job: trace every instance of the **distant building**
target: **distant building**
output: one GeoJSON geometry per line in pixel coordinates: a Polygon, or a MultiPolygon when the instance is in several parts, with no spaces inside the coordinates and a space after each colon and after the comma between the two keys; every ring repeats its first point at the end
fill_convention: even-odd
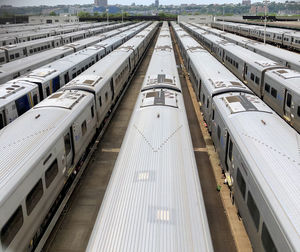
{"type": "Polygon", "coordinates": [[[155,0],[155,7],[158,8],[159,6],[159,0],[155,0]]]}
{"type": "Polygon", "coordinates": [[[178,23],[183,22],[190,22],[202,24],[208,24],[212,23],[213,19],[213,16],[211,15],[178,15],[178,23]]]}
{"type": "Polygon", "coordinates": [[[62,14],[64,15],[56,16],[29,16],[29,23],[34,24],[38,24],[55,23],[72,23],[79,22],[79,18],[76,16],[71,16],[67,14],[62,14]]]}
{"type": "Polygon", "coordinates": [[[242,5],[249,6],[251,5],[251,0],[242,0],[242,5]]]}
{"type": "Polygon", "coordinates": [[[95,4],[96,7],[106,7],[108,5],[108,1],[106,0],[95,0],[94,4],[95,4]]]}

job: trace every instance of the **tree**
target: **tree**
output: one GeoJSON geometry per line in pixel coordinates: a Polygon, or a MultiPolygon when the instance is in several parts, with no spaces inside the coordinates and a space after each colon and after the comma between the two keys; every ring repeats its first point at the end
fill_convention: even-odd
{"type": "Polygon", "coordinates": [[[52,11],[48,14],[51,16],[57,16],[57,14],[53,11],[52,11]]]}

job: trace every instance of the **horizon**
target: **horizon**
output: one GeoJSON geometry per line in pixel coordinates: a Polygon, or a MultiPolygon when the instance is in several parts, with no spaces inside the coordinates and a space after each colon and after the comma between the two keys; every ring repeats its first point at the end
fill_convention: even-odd
{"type": "MultiPolygon", "coordinates": [[[[24,0],[26,1],[18,0],[2,0],[0,5],[10,5],[14,7],[23,7],[46,6],[69,5],[89,5],[94,4],[94,0],[48,0],[46,4],[43,0],[24,0]]],[[[212,1],[206,0],[201,1],[193,0],[160,0],[160,5],[176,5],[178,6],[182,4],[195,4],[199,5],[220,4],[237,4],[243,2],[240,0],[215,0],[212,4],[212,1]]],[[[121,4],[119,0],[108,0],[108,5],[121,5],[130,6],[133,2],[137,5],[144,5],[148,6],[155,2],[154,0],[151,2],[143,0],[123,0],[121,4]]],[[[273,2],[280,3],[285,2],[284,0],[271,1],[273,2]]],[[[254,1],[251,3],[262,3],[262,1],[254,1]]],[[[296,0],[297,3],[300,0],[296,0]]]]}

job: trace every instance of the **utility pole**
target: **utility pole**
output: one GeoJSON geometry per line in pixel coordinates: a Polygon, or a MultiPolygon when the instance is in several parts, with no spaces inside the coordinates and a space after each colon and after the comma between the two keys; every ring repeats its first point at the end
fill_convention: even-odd
{"type": "Polygon", "coordinates": [[[107,15],[107,25],[109,22],[109,9],[108,8],[106,9],[107,15]]]}
{"type": "Polygon", "coordinates": [[[224,10],[225,6],[223,4],[223,33],[224,31],[224,20],[225,8],[224,10]]]}
{"type": "Polygon", "coordinates": [[[263,0],[265,11],[264,27],[264,45],[266,42],[266,31],[267,17],[267,6],[270,1],[271,0],[263,0]]]}
{"type": "Polygon", "coordinates": [[[122,24],[123,22],[123,10],[121,11],[122,13],[122,24]]]}

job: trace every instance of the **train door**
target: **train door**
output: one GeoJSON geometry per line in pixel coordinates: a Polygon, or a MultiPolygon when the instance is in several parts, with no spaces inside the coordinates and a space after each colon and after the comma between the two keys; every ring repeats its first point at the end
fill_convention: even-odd
{"type": "Polygon", "coordinates": [[[229,170],[232,166],[233,156],[233,143],[231,138],[228,132],[227,131],[227,136],[226,149],[225,162],[226,166],[226,170],[229,171],[229,170]]]}
{"type": "Polygon", "coordinates": [[[6,125],[5,118],[5,113],[4,109],[1,113],[0,111],[0,129],[1,129],[6,125]]]}
{"type": "Polygon", "coordinates": [[[30,109],[30,105],[29,103],[28,96],[26,95],[22,96],[21,98],[17,99],[15,103],[16,103],[17,113],[18,111],[18,116],[20,116],[30,109]]]}
{"type": "Polygon", "coordinates": [[[65,154],[65,158],[66,166],[67,170],[71,167],[74,161],[74,148],[72,138],[72,128],[71,126],[69,130],[64,136],[65,154]]]}
{"type": "Polygon", "coordinates": [[[112,95],[112,101],[114,98],[114,91],[113,78],[112,78],[110,82],[110,86],[112,95]]]}
{"type": "Polygon", "coordinates": [[[202,100],[201,99],[201,86],[202,88],[201,84],[202,86],[201,79],[199,79],[198,86],[198,101],[202,100]]]}
{"type": "Polygon", "coordinates": [[[248,72],[248,68],[245,62],[244,66],[243,77],[244,82],[246,80],[247,72],[248,72]]]}
{"type": "Polygon", "coordinates": [[[55,77],[52,81],[52,93],[56,92],[60,87],[60,79],[58,75],[57,77],[55,77]]]}
{"type": "Polygon", "coordinates": [[[290,92],[288,91],[286,91],[285,100],[284,108],[284,112],[285,116],[288,121],[291,121],[291,117],[292,111],[291,112],[292,104],[292,96],[290,92]]]}

